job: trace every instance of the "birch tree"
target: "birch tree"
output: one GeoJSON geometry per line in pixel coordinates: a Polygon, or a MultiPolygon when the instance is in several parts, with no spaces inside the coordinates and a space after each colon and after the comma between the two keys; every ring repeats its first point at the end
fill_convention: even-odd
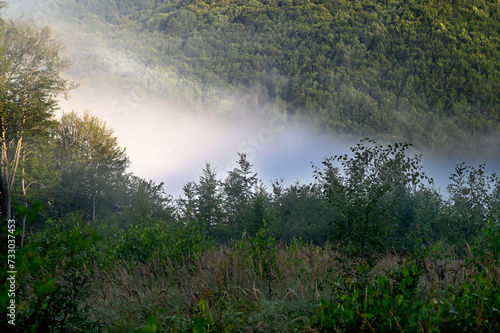
{"type": "Polygon", "coordinates": [[[53,38],[48,28],[39,28],[30,21],[21,20],[14,22],[8,22],[4,24],[0,32],[0,178],[1,216],[5,219],[10,219],[12,215],[12,196],[20,159],[26,147],[26,138],[42,137],[47,134],[53,121],[52,116],[57,105],[56,97],[67,93],[74,85],[61,77],[61,72],[68,67],[69,62],[60,55],[62,45],[53,38]]]}

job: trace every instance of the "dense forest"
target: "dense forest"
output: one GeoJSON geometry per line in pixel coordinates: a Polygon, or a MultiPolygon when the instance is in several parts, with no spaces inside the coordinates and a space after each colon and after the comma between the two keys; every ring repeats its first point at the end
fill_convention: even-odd
{"type": "Polygon", "coordinates": [[[57,34],[64,36],[74,64],[69,72],[80,82],[90,79],[114,83],[140,85],[158,94],[229,117],[238,116],[238,110],[246,108],[253,112],[282,112],[309,120],[328,132],[369,136],[391,141],[407,141],[444,152],[451,151],[468,152],[472,149],[491,152],[498,151],[500,76],[500,7],[497,1],[457,1],[453,0],[393,1],[294,0],[286,1],[255,0],[251,1],[153,0],[140,1],[126,0],[99,1],[13,0],[20,8],[31,9],[33,15],[50,23],[60,22],[57,34]],[[482,144],[487,139],[488,147],[482,144]]]}
{"type": "MultiPolygon", "coordinates": [[[[103,80],[147,80],[149,76],[120,70],[106,78],[110,68],[99,70],[105,59],[88,58],[95,67],[87,73],[71,67],[60,43],[50,30],[25,18],[0,21],[0,211],[2,220],[0,308],[7,310],[0,321],[3,330],[18,332],[306,332],[357,331],[414,332],[500,331],[500,178],[485,165],[457,164],[444,194],[438,192],[422,166],[422,158],[405,139],[388,144],[367,138],[352,146],[348,154],[331,156],[311,168],[312,183],[287,185],[279,178],[266,187],[243,152],[235,157],[236,167],[221,177],[208,161],[199,178],[184,185],[182,196],[176,199],[164,192],[163,185],[127,172],[129,160],[110,127],[89,111],[80,115],[68,110],[56,120],[57,98],[78,87],[63,73],[74,71],[71,77],[103,74],[103,80]]],[[[335,130],[420,140],[442,144],[493,133],[498,129],[498,7],[495,3],[473,2],[265,1],[234,2],[126,1],[68,1],[65,7],[49,1],[53,9],[80,14],[81,26],[114,36],[136,30],[137,34],[122,51],[142,55],[147,68],[162,67],[165,86],[182,101],[203,105],[214,93],[214,110],[228,93],[240,95],[243,107],[305,115],[335,130]],[[149,45],[138,43],[141,37],[158,42],[149,45]]],[[[151,89],[161,89],[162,79],[151,80],[151,89]]]]}

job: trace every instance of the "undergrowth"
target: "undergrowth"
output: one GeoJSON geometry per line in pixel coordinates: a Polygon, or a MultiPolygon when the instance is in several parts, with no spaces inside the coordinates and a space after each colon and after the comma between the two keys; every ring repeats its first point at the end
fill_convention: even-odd
{"type": "Polygon", "coordinates": [[[100,241],[90,227],[78,227],[66,230],[55,222],[46,232],[38,235],[20,254],[23,262],[19,282],[19,331],[76,332],[373,332],[489,332],[500,331],[500,290],[500,240],[498,228],[490,224],[480,242],[468,246],[465,258],[439,247],[423,248],[410,255],[387,253],[374,262],[346,255],[336,250],[331,244],[319,247],[295,240],[288,244],[281,244],[271,237],[265,224],[255,235],[246,235],[232,247],[217,247],[200,244],[191,251],[183,254],[182,250],[199,237],[187,224],[181,233],[185,238],[173,242],[172,235],[166,235],[157,225],[123,234],[114,241],[100,241]],[[165,251],[149,250],[137,240],[155,242],[165,241],[165,251]],[[132,244],[141,256],[133,257],[132,244]],[[147,237],[148,232],[154,233],[155,237],[147,237]]]}

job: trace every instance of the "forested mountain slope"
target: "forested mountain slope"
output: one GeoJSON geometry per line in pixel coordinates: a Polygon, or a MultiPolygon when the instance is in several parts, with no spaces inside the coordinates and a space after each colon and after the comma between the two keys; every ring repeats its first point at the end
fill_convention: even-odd
{"type": "Polygon", "coordinates": [[[258,110],[266,112],[282,111],[292,115],[305,116],[329,131],[407,140],[433,148],[472,147],[488,145],[491,152],[500,147],[497,139],[500,125],[500,4],[495,0],[462,1],[454,0],[394,1],[298,0],[279,1],[123,0],[98,1],[92,0],[17,0],[10,3],[34,10],[40,18],[51,22],[60,21],[61,33],[77,41],[67,46],[75,64],[69,73],[78,79],[140,84],[158,94],[225,115],[231,115],[243,107],[254,112],[258,110]]]}

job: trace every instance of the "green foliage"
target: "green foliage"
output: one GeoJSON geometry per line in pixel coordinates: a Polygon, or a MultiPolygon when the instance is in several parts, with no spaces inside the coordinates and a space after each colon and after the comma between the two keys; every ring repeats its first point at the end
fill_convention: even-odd
{"type": "MultiPolygon", "coordinates": [[[[402,293],[395,291],[391,291],[386,277],[381,276],[375,279],[365,286],[348,283],[346,294],[339,296],[339,298],[332,302],[322,299],[320,310],[320,324],[323,329],[330,330],[342,330],[355,331],[359,330],[404,331],[419,331],[424,327],[429,331],[438,331],[441,321],[432,304],[423,302],[413,297],[409,298],[402,293]]],[[[401,279],[392,281],[394,283],[399,283],[402,287],[409,279],[412,283],[414,278],[413,273],[403,270],[401,279]]]]}
{"type": "Polygon", "coordinates": [[[469,257],[465,260],[464,265],[467,269],[466,281],[457,288],[449,290],[450,295],[448,299],[449,303],[449,311],[444,311],[442,317],[449,321],[450,330],[473,331],[493,331],[497,329],[500,324],[499,318],[500,312],[500,290],[499,288],[500,278],[498,274],[498,265],[500,262],[500,237],[499,228],[492,223],[488,223],[484,230],[482,235],[473,247],[469,247],[469,257]]]}
{"type": "Polygon", "coordinates": [[[395,206],[406,193],[416,187],[422,180],[427,178],[420,164],[421,156],[416,155],[412,158],[406,156],[406,151],[410,149],[411,145],[407,143],[391,145],[384,147],[369,139],[365,139],[355,147],[351,148],[352,156],[344,155],[327,158],[323,163],[325,167],[323,171],[315,169],[315,177],[322,187],[323,195],[336,209],[339,215],[335,222],[333,232],[338,240],[344,242],[347,251],[362,257],[366,257],[393,245],[390,241],[398,222],[394,220],[395,206]],[[344,175],[340,175],[339,169],[333,165],[337,161],[343,168],[344,175]]]}
{"type": "MultiPolygon", "coordinates": [[[[387,2],[334,0],[274,1],[183,1],[179,0],[143,1],[121,0],[103,4],[93,1],[39,0],[57,10],[50,14],[62,21],[60,31],[67,31],[68,47],[76,59],[71,73],[78,77],[91,77],[104,83],[111,81],[133,85],[139,84],[161,94],[176,97],[183,103],[189,103],[227,115],[244,106],[252,110],[263,109],[267,112],[274,109],[311,118],[323,127],[336,132],[372,135],[384,133],[386,138],[422,143],[445,151],[452,149],[482,148],[475,139],[492,134],[499,129],[499,58],[498,45],[500,37],[499,10],[495,1],[483,0],[471,2],[446,0],[404,1],[400,0],[387,2]],[[227,99],[228,95],[239,97],[237,102],[227,99]],[[75,30],[80,38],[74,40],[75,30]]],[[[26,0],[12,0],[23,8],[31,8],[31,2],[26,0]]]]}
{"type": "MultiPolygon", "coordinates": [[[[24,215],[19,210],[27,209],[27,207],[37,205],[42,205],[46,208],[40,211],[40,218],[44,219],[50,219],[54,217],[53,212],[48,206],[53,207],[55,199],[61,179],[61,174],[57,171],[56,160],[56,150],[55,143],[51,138],[45,139],[35,139],[26,140],[26,146],[21,155],[21,159],[19,165],[20,172],[14,186],[16,190],[13,194],[13,205],[16,209],[18,219],[24,215]]],[[[32,226],[38,221],[31,213],[27,219],[32,226]]]]}
{"type": "Polygon", "coordinates": [[[448,204],[445,208],[445,213],[444,222],[450,232],[447,239],[461,245],[466,242],[472,243],[481,232],[495,211],[496,198],[495,197],[494,186],[499,183],[499,179],[494,172],[490,175],[486,172],[485,165],[480,165],[476,168],[461,163],[455,167],[455,171],[450,177],[451,183],[447,186],[450,196],[448,204]]]}
{"type": "Polygon", "coordinates": [[[285,188],[280,180],[272,184],[273,190],[271,198],[272,202],[271,208],[273,213],[274,220],[269,223],[272,234],[278,239],[285,242],[292,242],[299,238],[306,242],[312,242],[316,244],[323,244],[332,238],[333,222],[337,217],[335,210],[331,205],[326,205],[320,189],[320,185],[317,184],[309,186],[296,183],[285,188]]]}
{"type": "Polygon", "coordinates": [[[269,229],[267,223],[264,221],[263,225],[257,233],[253,236],[248,236],[244,231],[242,239],[236,244],[236,248],[242,253],[248,256],[255,272],[256,272],[258,277],[270,280],[274,278],[271,273],[276,259],[276,248],[275,239],[269,235],[269,229]]]}
{"type": "MultiPolygon", "coordinates": [[[[20,173],[18,169],[21,158],[23,162],[30,151],[27,141],[46,140],[50,129],[53,124],[52,117],[56,107],[55,97],[66,94],[69,89],[73,87],[71,83],[61,77],[61,72],[68,67],[68,61],[60,56],[61,44],[55,40],[48,28],[38,28],[32,21],[18,20],[2,25],[0,32],[0,138],[1,142],[0,149],[0,185],[1,215],[3,219],[10,219],[12,215],[12,197],[16,180],[25,177],[24,168],[20,173]]],[[[23,183],[23,195],[26,189],[23,183]]]]}
{"type": "MultiPolygon", "coordinates": [[[[474,168],[459,163],[450,178],[449,200],[422,185],[421,156],[408,157],[409,143],[381,146],[367,139],[351,149],[353,157],[336,155],[323,161],[324,170],[315,170],[316,183],[309,186],[273,184],[273,194],[269,194],[243,153],[224,181],[219,181],[208,163],[198,184],[189,183],[175,208],[160,185],[124,173],[128,160],[109,129],[97,117],[65,114],[52,133],[53,96],[67,91],[71,84],[58,76],[68,63],[59,56],[60,46],[45,28],[37,30],[30,22],[2,23],[0,46],[0,125],[2,215],[8,218],[13,201],[20,217],[44,227],[27,233],[27,246],[22,246],[26,232],[16,231],[22,247],[17,248],[17,331],[78,332],[134,330],[146,332],[168,331],[365,331],[499,331],[500,299],[498,268],[500,261],[500,180],[494,173],[489,176],[484,165],[474,168]],[[241,240],[216,251],[210,242],[236,240],[245,229],[241,240]],[[98,231],[81,223],[99,218],[98,231]],[[380,256],[390,248],[400,257],[396,264],[394,255],[380,256]],[[287,247],[277,245],[276,238],[289,242],[287,247]],[[332,253],[330,238],[341,253],[332,253]],[[65,216],[63,220],[50,221],[49,216],[65,216]]],[[[123,63],[107,53],[110,45],[100,45],[104,59],[93,59],[89,73],[112,71],[129,83],[153,77],[151,68],[161,68],[152,89],[209,105],[227,112],[234,106],[223,97],[234,93],[249,109],[275,110],[316,117],[324,126],[342,132],[386,133],[391,137],[406,136],[447,147],[469,136],[488,134],[498,129],[498,69],[499,7],[487,0],[468,3],[446,1],[393,1],[382,4],[371,1],[151,1],[122,0],[103,3],[96,1],[69,1],[60,11],[79,11],[81,27],[134,33],[130,46],[113,49],[127,55],[142,53],[143,73],[128,76],[123,63]]],[[[2,293],[0,304],[5,305],[8,299],[2,293]]],[[[3,227],[1,248],[6,245],[3,227]]]]}
{"type": "Polygon", "coordinates": [[[80,211],[86,220],[96,221],[100,209],[118,188],[123,183],[122,178],[129,161],[124,149],[118,146],[117,138],[113,136],[113,130],[107,126],[103,121],[86,111],[81,117],[74,112],[63,115],[54,133],[57,141],[57,164],[62,180],[57,205],[60,211],[80,211]]]}
{"type": "MultiPolygon", "coordinates": [[[[462,278],[456,279],[457,272],[445,271],[444,275],[455,276],[454,282],[440,283],[441,273],[433,269],[442,251],[435,253],[429,249],[407,257],[383,256],[372,265],[363,260],[354,261],[337,253],[295,240],[287,248],[277,245],[265,225],[255,236],[245,237],[232,248],[193,252],[189,260],[174,260],[165,252],[164,258],[143,257],[141,263],[133,258],[109,261],[106,271],[95,264],[103,250],[91,229],[78,227],[67,229],[60,223],[53,223],[49,235],[61,235],[49,238],[47,233],[40,233],[30,239],[30,245],[21,251],[23,270],[20,282],[20,320],[25,327],[38,331],[60,331],[64,329],[89,332],[125,330],[147,332],[171,331],[182,332],[239,331],[259,327],[258,331],[301,331],[305,330],[328,331],[377,331],[416,332],[495,331],[499,329],[498,312],[500,301],[498,266],[500,259],[499,229],[490,223],[483,236],[470,250],[468,258],[459,261],[457,270],[462,278]]],[[[160,231],[150,229],[149,237],[160,231]]],[[[452,259],[444,258],[450,264],[452,259]]]]}
{"type": "Polygon", "coordinates": [[[255,173],[251,171],[252,166],[247,159],[245,154],[240,153],[237,165],[233,170],[229,171],[227,177],[222,181],[218,180],[215,172],[208,162],[198,183],[190,182],[183,187],[184,193],[184,198],[180,198],[177,202],[177,206],[183,218],[191,219],[196,221],[203,235],[214,241],[228,243],[241,237],[241,232],[244,230],[252,234],[258,232],[264,220],[273,220],[274,216],[270,197],[266,189],[255,173]]]}
{"type": "Polygon", "coordinates": [[[395,215],[398,222],[398,226],[395,237],[398,251],[407,251],[411,253],[418,249],[430,247],[436,243],[443,239],[445,230],[442,226],[442,212],[444,204],[444,200],[440,194],[434,189],[429,188],[419,189],[419,190],[402,195],[400,201],[395,209],[395,215]]]}
{"type": "Polygon", "coordinates": [[[83,227],[76,225],[69,226],[61,221],[56,221],[49,224],[45,231],[32,235],[27,246],[19,251],[18,259],[19,271],[19,287],[18,291],[19,299],[18,316],[16,328],[20,328],[22,332],[36,332],[40,331],[57,332],[68,329],[78,331],[95,330],[100,326],[97,321],[87,316],[88,306],[82,306],[82,301],[90,295],[89,287],[94,276],[95,259],[98,253],[97,246],[99,238],[95,231],[88,227],[83,227]]]}
{"type": "MultiPolygon", "coordinates": [[[[241,233],[241,231],[246,229],[255,230],[257,229],[255,225],[248,225],[248,215],[247,214],[251,204],[254,195],[253,190],[258,181],[257,174],[251,171],[252,165],[248,162],[246,154],[242,153],[239,153],[239,159],[237,162],[237,167],[227,173],[228,175],[223,184],[223,188],[224,194],[227,199],[225,207],[226,222],[226,226],[230,231],[235,236],[241,233]]],[[[260,223],[263,221],[255,221],[254,222],[260,223]]]]}
{"type": "MultiPolygon", "coordinates": [[[[215,170],[212,170],[210,164],[206,162],[206,166],[200,179],[198,184],[194,184],[193,193],[193,197],[190,202],[185,208],[200,224],[200,227],[204,235],[211,237],[216,236],[217,230],[222,224],[224,218],[223,205],[223,198],[220,187],[221,187],[220,181],[217,179],[215,170]]],[[[187,186],[185,191],[189,191],[187,186]]]]}
{"type": "Polygon", "coordinates": [[[112,260],[119,260],[124,263],[127,262],[146,262],[154,258],[167,258],[176,262],[181,261],[185,258],[190,258],[200,253],[208,248],[209,244],[202,234],[196,222],[187,220],[178,220],[167,223],[162,221],[151,219],[147,219],[142,223],[129,226],[126,230],[119,231],[116,241],[110,240],[110,245],[108,249],[112,260]]]}
{"type": "MultiPolygon", "coordinates": [[[[121,228],[125,228],[130,225],[139,224],[147,218],[169,222],[174,219],[174,217],[171,197],[166,195],[163,187],[163,183],[157,184],[151,180],[147,181],[139,177],[132,175],[128,175],[124,181],[127,188],[126,194],[122,190],[116,191],[117,197],[112,198],[114,202],[121,202],[121,207],[123,210],[116,222],[121,228]]],[[[105,224],[108,228],[110,224],[114,224],[112,219],[105,224]]]]}
{"type": "MultiPolygon", "coordinates": [[[[386,274],[375,275],[364,265],[357,265],[355,275],[346,279],[338,279],[333,282],[338,291],[331,297],[322,297],[319,310],[319,325],[321,329],[357,331],[369,330],[394,331],[427,331],[432,332],[471,331],[478,332],[498,329],[498,318],[500,295],[497,285],[498,277],[491,271],[492,265],[484,255],[473,250],[471,257],[464,262],[468,271],[465,281],[457,286],[450,285],[446,288],[438,292],[432,289],[427,291],[422,281],[429,279],[430,273],[427,269],[426,261],[430,259],[430,253],[426,252],[417,255],[413,258],[399,263],[397,269],[390,269],[386,274]]],[[[485,250],[491,252],[491,248],[485,250]]]]}
{"type": "Polygon", "coordinates": [[[148,322],[144,330],[144,333],[153,333],[157,332],[157,326],[156,322],[157,318],[153,316],[151,316],[148,318],[148,322]]]}

